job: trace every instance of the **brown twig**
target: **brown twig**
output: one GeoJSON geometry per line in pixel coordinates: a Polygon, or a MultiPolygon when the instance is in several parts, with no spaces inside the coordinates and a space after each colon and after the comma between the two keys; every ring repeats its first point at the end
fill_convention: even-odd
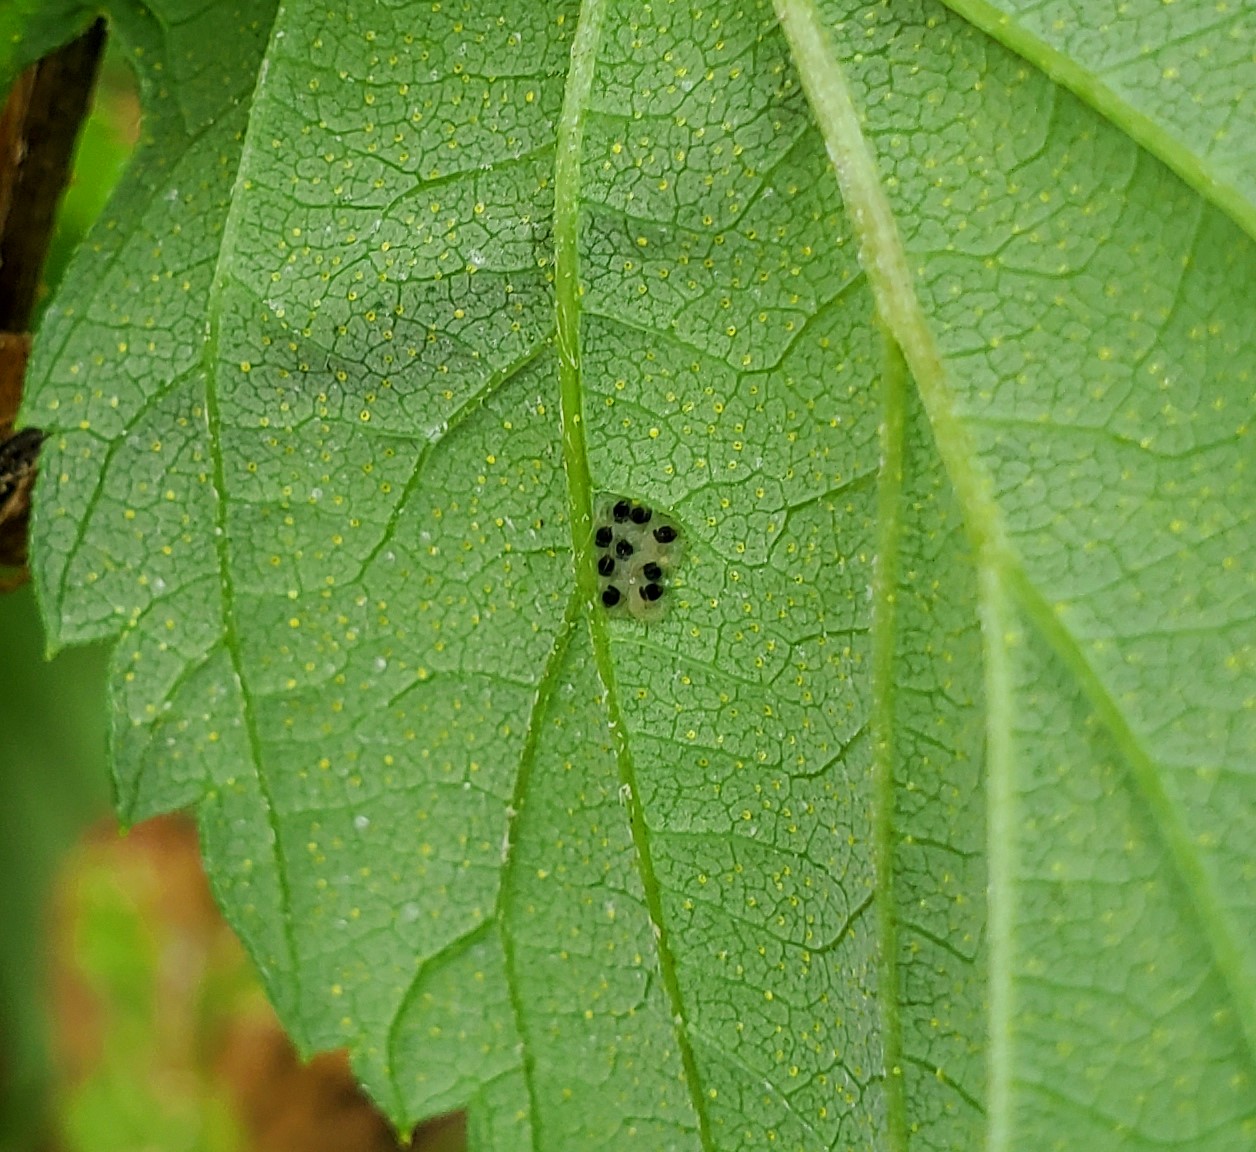
{"type": "Polygon", "coordinates": [[[30,346],[29,329],[39,291],[58,206],[69,179],[75,144],[89,109],[106,37],[104,20],[97,20],[83,35],[27,69],[16,81],[0,114],[0,566],[18,570],[0,579],[0,591],[10,590],[24,582],[29,502],[42,435],[37,428],[14,434],[30,346]]]}
{"type": "Polygon", "coordinates": [[[98,19],[85,34],[35,64],[17,80],[0,120],[0,261],[0,331],[28,332],[58,207],[69,178],[76,140],[88,113],[106,37],[104,21],[98,19]]]}

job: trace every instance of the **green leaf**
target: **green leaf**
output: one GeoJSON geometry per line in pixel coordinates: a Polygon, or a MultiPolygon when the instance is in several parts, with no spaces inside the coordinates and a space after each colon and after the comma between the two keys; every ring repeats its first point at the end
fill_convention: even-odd
{"type": "MultiPolygon", "coordinates": [[[[781,0],[771,5],[392,5],[187,6],[170,1],[159,15],[119,5],[114,14],[148,94],[147,142],[41,330],[27,417],[50,429],[36,502],[37,582],[57,643],[114,635],[114,765],[126,817],[195,804],[215,888],[301,1048],[349,1045],[363,1081],[398,1121],[466,1106],[475,1148],[1151,1147],[1244,1149],[1252,1143],[1256,960],[1251,929],[1253,696],[1250,425],[1253,399],[1250,137],[1203,147],[1256,90],[1250,53],[1183,126],[1154,82],[1119,91],[1091,49],[1103,21],[1079,10],[1083,30],[1021,57],[940,7],[781,0]],[[681,525],[685,549],[660,623],[608,618],[595,601],[592,520],[605,492],[644,501],[681,525]]],[[[1159,59],[1196,34],[1204,6],[1182,2],[1164,25],[1110,23],[1159,59]]]]}
{"type": "Polygon", "coordinates": [[[1256,12],[1248,5],[1191,3],[1180,6],[1160,0],[1141,0],[1121,5],[1118,20],[1087,14],[1066,0],[1041,5],[1024,0],[947,0],[949,6],[1077,95],[1182,177],[1191,187],[1227,212],[1251,235],[1256,234],[1256,162],[1250,146],[1253,109],[1251,44],[1256,40],[1256,12]]]}

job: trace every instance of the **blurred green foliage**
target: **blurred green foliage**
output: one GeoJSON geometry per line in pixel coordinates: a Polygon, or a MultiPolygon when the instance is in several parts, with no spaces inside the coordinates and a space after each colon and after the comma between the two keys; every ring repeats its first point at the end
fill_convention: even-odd
{"type": "Polygon", "coordinates": [[[45,661],[42,629],[30,588],[0,598],[0,643],[5,651],[0,667],[0,864],[5,880],[0,890],[0,1033],[4,1074],[0,1081],[0,1150],[28,1148],[42,1122],[49,1071],[46,971],[47,967],[46,912],[52,876],[61,857],[87,822],[106,813],[109,796],[105,760],[105,651],[99,647],[65,651],[51,662],[45,661]]]}
{"type": "MultiPolygon", "coordinates": [[[[87,823],[109,811],[105,693],[107,650],[101,646],[65,651],[51,661],[45,660],[45,639],[30,586],[0,598],[0,865],[5,881],[0,887],[0,1080],[0,1151],[34,1147],[43,1127],[50,1074],[46,918],[51,879],[61,857],[87,823]]],[[[81,137],[71,186],[67,191],[45,271],[49,290],[106,201],[131,152],[136,101],[134,81],[123,63],[112,57],[106,62],[94,109],[81,137]]]]}
{"type": "Polygon", "coordinates": [[[89,1073],[82,1083],[58,1093],[59,1134],[69,1152],[125,1152],[142,1147],[169,1152],[231,1152],[242,1145],[229,1100],[222,1088],[216,1087],[198,1058],[205,1056],[196,1042],[212,1031],[215,1021],[253,988],[247,968],[239,961],[219,972],[202,964],[193,944],[155,914],[152,888],[164,881],[153,862],[136,857],[130,870],[118,852],[86,856],[75,870],[72,908],[74,968],[101,1009],[97,1050],[89,1073]]]}

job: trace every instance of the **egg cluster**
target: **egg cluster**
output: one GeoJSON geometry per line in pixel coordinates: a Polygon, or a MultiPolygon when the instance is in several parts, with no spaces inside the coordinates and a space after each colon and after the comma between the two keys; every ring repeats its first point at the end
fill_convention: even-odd
{"type": "Polygon", "coordinates": [[[672,521],[643,504],[623,498],[606,498],[597,510],[594,535],[600,602],[609,614],[650,622],[660,619],[664,613],[668,575],[679,558],[679,531],[672,521]]]}

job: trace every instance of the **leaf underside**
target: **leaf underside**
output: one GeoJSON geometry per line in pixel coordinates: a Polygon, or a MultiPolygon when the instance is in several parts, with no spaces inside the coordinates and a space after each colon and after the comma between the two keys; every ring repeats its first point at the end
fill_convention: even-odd
{"type": "MultiPolygon", "coordinates": [[[[111,6],[145,92],[145,138],[127,179],[72,268],[39,336],[25,418],[48,430],[35,506],[35,575],[54,645],[113,635],[114,773],[125,819],[194,805],[216,893],[303,1050],[348,1045],[366,1086],[398,1122],[467,1107],[475,1149],[704,1148],[1249,1148],[1256,1130],[1253,752],[1253,417],[1252,58],[1232,49],[1250,18],[1184,2],[1140,26],[1148,57],[1180,72],[1187,44],[1226,61],[1191,109],[1148,77],[1013,5],[813,2],[669,4],[212,5],[111,6]],[[685,544],[662,619],[608,618],[597,605],[590,508],[603,491],[646,502],[679,525],[685,544]],[[863,147],[875,158],[878,187],[866,202],[845,162],[863,147]],[[863,117],[856,130],[825,111],[846,85],[863,117]]],[[[24,14],[6,16],[33,55],[52,34],[24,14]]]]}

